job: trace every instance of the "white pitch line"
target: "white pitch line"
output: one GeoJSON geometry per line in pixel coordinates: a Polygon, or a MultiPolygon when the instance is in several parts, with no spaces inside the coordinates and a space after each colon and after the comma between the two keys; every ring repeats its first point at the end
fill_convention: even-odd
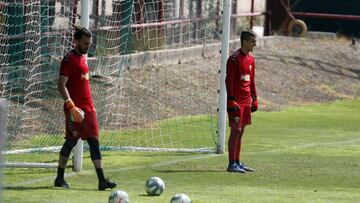
{"type": "Polygon", "coordinates": [[[356,138],[356,139],[341,141],[332,142],[320,143],[310,143],[299,145],[293,146],[286,148],[276,149],[263,151],[249,152],[245,153],[248,154],[255,154],[270,153],[274,153],[284,151],[288,151],[292,150],[308,148],[322,146],[342,145],[347,144],[352,144],[358,142],[360,142],[360,138],[356,138]]]}
{"type": "MultiPolygon", "coordinates": [[[[334,142],[320,143],[311,143],[289,147],[287,148],[270,150],[253,152],[246,152],[246,154],[251,154],[274,153],[284,151],[294,150],[298,149],[309,148],[319,146],[328,146],[335,145],[348,144],[352,144],[360,141],[360,137],[359,138],[350,140],[334,142]]],[[[117,172],[133,170],[145,168],[150,167],[157,167],[171,165],[185,161],[197,160],[202,159],[210,158],[218,156],[222,156],[224,154],[207,154],[206,156],[202,155],[194,157],[174,160],[160,163],[149,165],[151,166],[145,166],[127,167],[114,170],[107,170],[107,172],[117,172]]],[[[4,186],[7,187],[14,187],[19,186],[30,185],[36,183],[55,179],[55,176],[48,176],[50,177],[45,177],[21,182],[10,185],[4,186]]],[[[71,177],[77,174],[79,174],[75,172],[65,173],[65,177],[71,177]]],[[[85,170],[79,173],[83,174],[87,174],[94,173],[94,171],[92,170],[85,170]]]]}

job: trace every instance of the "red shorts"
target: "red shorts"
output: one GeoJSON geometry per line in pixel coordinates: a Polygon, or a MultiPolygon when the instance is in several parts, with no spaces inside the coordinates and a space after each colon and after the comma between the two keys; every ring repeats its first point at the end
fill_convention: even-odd
{"type": "Polygon", "coordinates": [[[79,123],[74,123],[76,122],[71,121],[69,111],[65,109],[64,110],[65,114],[65,118],[66,134],[65,139],[76,139],[76,140],[80,138],[83,140],[87,140],[89,138],[94,138],[98,139],[99,135],[99,130],[98,125],[95,108],[91,108],[91,109],[81,109],[85,112],[85,116],[84,120],[79,123]]]}
{"type": "Polygon", "coordinates": [[[229,119],[229,127],[231,128],[235,128],[237,129],[247,125],[251,124],[251,110],[250,106],[240,106],[240,116],[239,114],[240,120],[237,122],[236,123],[235,119],[228,115],[229,119]]]}

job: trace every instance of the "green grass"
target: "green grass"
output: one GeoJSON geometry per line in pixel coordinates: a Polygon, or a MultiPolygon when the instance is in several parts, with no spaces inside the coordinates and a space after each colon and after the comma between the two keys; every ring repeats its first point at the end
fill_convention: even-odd
{"type": "MultiPolygon", "coordinates": [[[[157,121],[152,123],[148,123],[146,128],[142,128],[124,129],[120,131],[100,131],[100,142],[102,150],[110,150],[109,146],[120,147],[129,146],[153,148],[175,148],[179,149],[190,148],[205,148],[215,152],[215,126],[217,122],[212,116],[196,115],[198,116],[184,116],[157,121]]],[[[45,147],[61,146],[64,141],[64,135],[58,134],[43,134],[11,141],[11,146],[9,150],[22,149],[32,149],[32,154],[14,154],[6,155],[6,160],[10,162],[16,161],[19,162],[43,162],[50,163],[55,161],[59,158],[57,153],[45,153],[40,151],[45,147]]],[[[87,147],[87,143],[84,141],[85,147],[87,147]]]]}
{"type": "MultiPolygon", "coordinates": [[[[355,99],[350,101],[340,101],[329,104],[318,104],[288,109],[278,112],[256,112],[253,117],[253,124],[246,128],[242,156],[245,163],[257,169],[256,173],[236,174],[225,172],[227,161],[227,154],[220,155],[212,154],[156,153],[124,152],[111,152],[107,151],[103,153],[106,175],[119,183],[118,189],[127,191],[132,203],[157,203],[168,202],[174,193],[186,193],[196,203],[269,202],[357,202],[360,198],[360,184],[359,180],[360,162],[360,136],[360,101],[355,99]],[[148,197],[144,191],[144,183],[149,176],[159,176],[164,180],[166,185],[165,191],[160,197],[148,197]]],[[[97,182],[88,153],[85,153],[84,166],[84,172],[74,174],[67,169],[67,180],[72,186],[71,190],[60,189],[52,187],[53,181],[56,171],[47,169],[6,169],[4,182],[6,187],[3,193],[4,202],[14,203],[19,202],[84,202],[88,203],[97,202],[106,202],[110,191],[96,191],[97,182]]],[[[200,129],[194,125],[194,129],[200,129]]]]}
{"type": "Polygon", "coordinates": [[[177,117],[168,119],[151,124],[151,127],[137,130],[126,130],[119,132],[102,132],[100,140],[101,140],[102,146],[127,146],[127,143],[133,143],[133,145],[143,147],[152,147],[156,146],[166,148],[191,148],[214,147],[215,127],[217,121],[212,121],[210,116],[190,116],[186,117],[177,117]],[[161,134],[163,136],[156,136],[161,134]]]}

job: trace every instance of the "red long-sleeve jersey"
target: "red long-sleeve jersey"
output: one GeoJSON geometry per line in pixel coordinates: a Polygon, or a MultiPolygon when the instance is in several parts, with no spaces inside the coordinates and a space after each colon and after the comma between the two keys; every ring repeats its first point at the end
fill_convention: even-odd
{"type": "Polygon", "coordinates": [[[235,101],[241,106],[251,106],[252,97],[257,95],[256,89],[255,74],[255,64],[254,57],[249,54],[245,54],[239,49],[228,58],[227,62],[226,83],[227,95],[234,98],[235,101]]]}

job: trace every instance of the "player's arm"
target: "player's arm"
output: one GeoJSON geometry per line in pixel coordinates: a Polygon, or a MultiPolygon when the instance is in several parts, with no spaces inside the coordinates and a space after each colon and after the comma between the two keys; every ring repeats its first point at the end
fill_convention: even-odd
{"type": "Polygon", "coordinates": [[[226,85],[227,93],[227,110],[229,114],[229,115],[234,116],[238,115],[240,108],[236,101],[235,95],[234,92],[234,83],[236,71],[236,64],[229,58],[227,62],[226,77],[225,81],[226,85]]]}
{"type": "Polygon", "coordinates": [[[71,99],[68,91],[66,87],[66,84],[69,78],[63,75],[60,75],[58,81],[58,90],[63,98],[65,102],[65,106],[67,110],[69,110],[71,117],[73,120],[73,121],[78,123],[82,121],[84,118],[84,114],[82,110],[75,106],[74,102],[71,99]]]}
{"type": "Polygon", "coordinates": [[[253,112],[257,111],[258,107],[257,92],[255,77],[255,63],[254,61],[252,66],[253,66],[251,75],[250,88],[252,98],[251,111],[252,112],[253,112]]]}
{"type": "Polygon", "coordinates": [[[69,100],[71,100],[69,93],[66,87],[66,84],[68,80],[68,77],[61,75],[60,74],[58,81],[58,90],[63,98],[65,102],[69,100]]]}

